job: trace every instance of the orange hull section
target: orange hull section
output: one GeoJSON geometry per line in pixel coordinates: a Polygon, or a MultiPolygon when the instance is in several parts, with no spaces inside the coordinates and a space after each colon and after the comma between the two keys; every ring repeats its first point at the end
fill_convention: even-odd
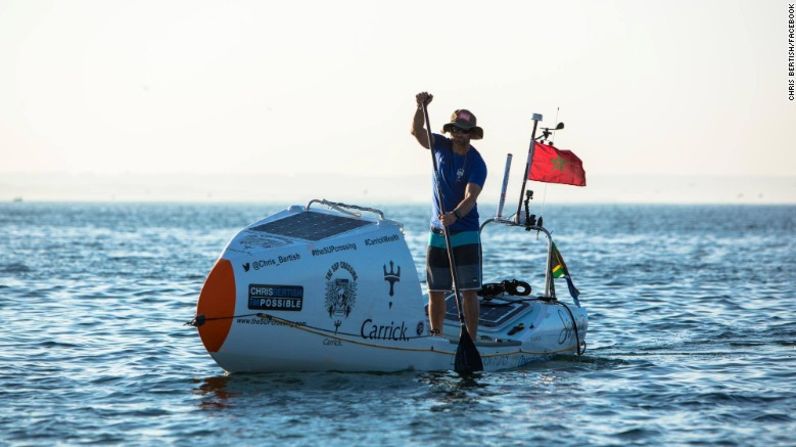
{"type": "Polygon", "coordinates": [[[235,307],[236,291],[234,273],[231,263],[225,259],[219,259],[211,271],[201,291],[197,306],[197,316],[204,315],[206,322],[198,327],[201,340],[209,352],[217,352],[223,344],[231,328],[235,307]]]}

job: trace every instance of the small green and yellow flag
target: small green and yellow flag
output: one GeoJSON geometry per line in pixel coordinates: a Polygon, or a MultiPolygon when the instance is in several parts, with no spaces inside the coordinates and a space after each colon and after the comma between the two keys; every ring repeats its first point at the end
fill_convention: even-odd
{"type": "Polygon", "coordinates": [[[566,265],[561,255],[554,242],[552,245],[551,273],[554,278],[559,278],[563,276],[567,282],[569,292],[573,299],[577,300],[580,293],[578,289],[574,286],[566,265]]]}
{"type": "Polygon", "coordinates": [[[565,275],[567,275],[565,265],[562,263],[557,263],[552,269],[552,274],[554,278],[559,278],[565,275]]]}

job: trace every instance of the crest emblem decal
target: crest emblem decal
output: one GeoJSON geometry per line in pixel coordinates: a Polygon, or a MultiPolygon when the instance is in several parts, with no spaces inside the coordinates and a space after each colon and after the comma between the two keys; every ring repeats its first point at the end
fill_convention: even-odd
{"type": "Polygon", "coordinates": [[[357,274],[350,264],[341,261],[332,265],[325,275],[326,282],[325,295],[325,308],[328,313],[330,318],[337,319],[336,326],[339,327],[338,322],[340,318],[348,318],[350,315],[356,303],[357,287],[357,274]]]}

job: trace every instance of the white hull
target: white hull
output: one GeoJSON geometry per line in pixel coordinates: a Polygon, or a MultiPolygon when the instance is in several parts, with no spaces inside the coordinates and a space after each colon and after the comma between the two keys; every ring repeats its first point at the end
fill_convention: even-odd
{"type": "MultiPolygon", "coordinates": [[[[200,336],[211,355],[221,367],[230,372],[257,371],[363,371],[452,370],[459,337],[459,322],[454,318],[447,318],[444,337],[430,337],[424,307],[426,302],[400,224],[389,220],[361,218],[333,211],[311,210],[295,206],[245,228],[229,243],[207,280],[199,300],[197,312],[200,336]]],[[[508,304],[498,297],[490,303],[503,303],[493,313],[501,316],[480,326],[476,343],[487,371],[515,368],[551,354],[578,352],[576,338],[583,344],[587,330],[587,311],[579,306],[537,299],[508,304]]]]}

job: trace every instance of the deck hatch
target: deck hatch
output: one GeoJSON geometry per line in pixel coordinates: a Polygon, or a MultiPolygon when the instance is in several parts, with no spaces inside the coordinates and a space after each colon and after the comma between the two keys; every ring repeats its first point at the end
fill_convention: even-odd
{"type": "Polygon", "coordinates": [[[267,233],[289,237],[302,239],[316,241],[329,237],[370,224],[372,223],[362,220],[309,211],[305,211],[282,219],[253,227],[249,229],[267,233]]]}
{"type": "MultiPolygon", "coordinates": [[[[529,305],[525,302],[515,302],[500,306],[488,305],[481,302],[479,320],[479,325],[487,327],[497,327],[503,324],[529,305]]],[[[451,320],[458,321],[458,313],[454,296],[451,294],[446,300],[446,319],[451,320]]]]}

